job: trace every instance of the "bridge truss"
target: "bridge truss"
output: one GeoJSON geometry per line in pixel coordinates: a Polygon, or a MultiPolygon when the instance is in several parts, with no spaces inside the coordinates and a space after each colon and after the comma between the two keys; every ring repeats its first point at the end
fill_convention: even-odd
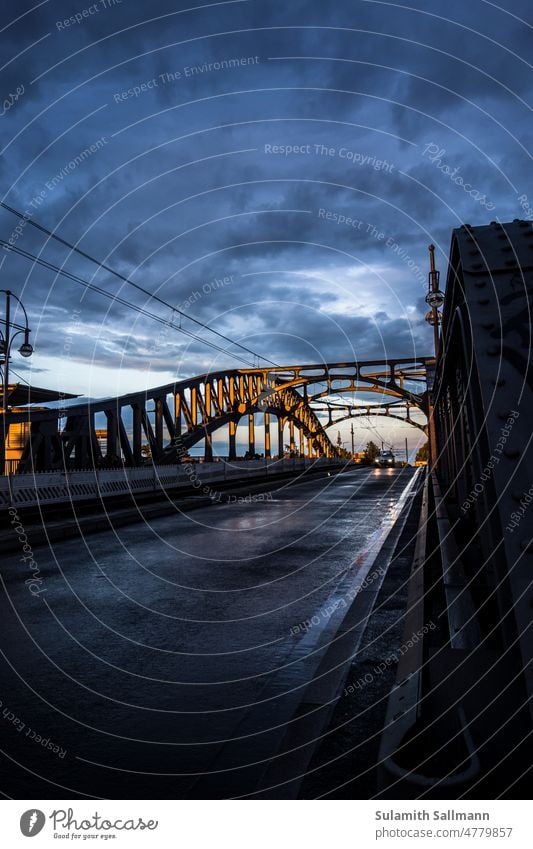
{"type": "Polygon", "coordinates": [[[419,429],[428,435],[428,422],[422,422],[414,418],[412,414],[415,410],[422,411],[420,407],[410,402],[393,402],[391,403],[365,405],[361,404],[357,405],[334,403],[326,403],[321,406],[313,406],[315,413],[328,415],[328,420],[323,425],[326,429],[345,421],[360,418],[383,417],[395,419],[419,429]]]}
{"type": "MultiPolygon", "coordinates": [[[[147,461],[165,464],[179,462],[193,446],[203,442],[205,461],[213,458],[213,434],[221,428],[227,428],[228,459],[237,458],[237,428],[241,419],[246,418],[248,426],[248,453],[251,458],[256,454],[256,415],[263,416],[265,457],[283,456],[287,426],[289,451],[294,455],[332,457],[338,452],[327,434],[328,423],[322,423],[319,416],[323,399],[339,394],[373,393],[398,399],[409,413],[413,407],[426,411],[426,366],[430,358],[395,359],[228,370],[198,376],[145,391],[99,401],[89,401],[55,409],[10,411],[8,425],[11,433],[20,433],[20,456],[13,471],[19,472],[99,467],[140,466],[147,461]],[[272,417],[277,420],[277,451],[273,450],[272,417]]],[[[381,408],[396,418],[390,404],[381,408]]],[[[418,427],[408,413],[403,420],[418,427]]]]}

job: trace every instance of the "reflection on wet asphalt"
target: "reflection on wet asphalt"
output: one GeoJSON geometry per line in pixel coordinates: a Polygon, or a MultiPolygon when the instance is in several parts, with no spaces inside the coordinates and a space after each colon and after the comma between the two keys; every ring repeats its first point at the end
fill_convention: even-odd
{"type": "Polygon", "coordinates": [[[294,703],[283,694],[310,678],[316,664],[316,650],[331,638],[335,597],[355,580],[367,553],[380,534],[414,471],[363,469],[280,489],[268,501],[214,505],[205,509],[128,526],[34,550],[43,592],[33,597],[24,582],[31,574],[16,554],[2,563],[5,592],[1,601],[6,661],[2,667],[2,705],[42,737],[58,743],[68,753],[61,758],[31,740],[9,720],[6,750],[12,761],[12,796],[30,788],[22,797],[56,798],[77,795],[170,798],[189,793],[195,772],[208,772],[224,742],[240,736],[239,727],[253,728],[249,756],[252,760],[259,731],[285,720],[294,703]]]}

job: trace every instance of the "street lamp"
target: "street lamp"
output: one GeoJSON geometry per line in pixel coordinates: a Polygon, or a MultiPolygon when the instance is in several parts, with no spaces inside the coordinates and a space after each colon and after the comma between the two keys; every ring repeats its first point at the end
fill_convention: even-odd
{"type": "Polygon", "coordinates": [[[439,308],[443,306],[445,298],[444,292],[439,289],[435,291],[429,291],[425,298],[426,303],[432,308],[439,308]]]}
{"type": "Polygon", "coordinates": [[[425,298],[426,302],[431,309],[425,316],[425,320],[433,327],[434,333],[434,343],[435,355],[437,355],[439,346],[439,325],[441,321],[441,315],[438,310],[443,306],[445,298],[444,292],[440,290],[439,283],[440,273],[436,270],[434,253],[435,249],[433,244],[429,245],[430,263],[430,268],[428,284],[428,291],[425,298]]]}
{"type": "Polygon", "coordinates": [[[19,349],[19,353],[25,358],[27,358],[31,356],[33,352],[33,347],[26,338],[24,342],[19,349]]]}
{"type": "MultiPolygon", "coordinates": [[[[442,321],[442,315],[439,309],[444,305],[445,297],[439,286],[440,274],[435,265],[435,248],[433,244],[429,245],[430,271],[428,277],[428,291],[425,299],[430,309],[425,316],[425,320],[433,327],[435,359],[438,355],[440,342],[439,327],[442,321]]],[[[430,373],[430,368],[427,363],[427,399],[428,413],[430,468],[436,472],[438,451],[434,417],[433,392],[434,368],[430,373]]]]}
{"type": "MultiPolygon", "coordinates": [[[[351,443],[347,440],[346,440],[342,442],[342,450],[347,454],[351,453],[343,447],[346,445],[348,445],[351,443]]],[[[353,452],[352,450],[351,458],[353,461],[353,452]]]]}
{"type": "Polygon", "coordinates": [[[24,334],[24,340],[18,350],[21,355],[25,358],[30,357],[33,352],[33,348],[29,341],[30,329],[28,325],[28,319],[26,311],[20,299],[10,291],[2,289],[0,292],[4,293],[6,297],[5,319],[0,319],[0,324],[4,325],[5,329],[2,333],[0,329],[0,356],[2,359],[0,363],[3,367],[3,390],[2,409],[4,420],[4,437],[7,437],[7,429],[6,418],[8,411],[9,379],[9,363],[13,342],[17,336],[24,334]],[[11,321],[11,301],[12,297],[18,303],[24,315],[25,322],[24,326],[11,321]],[[12,329],[16,331],[11,335],[12,329]]]}

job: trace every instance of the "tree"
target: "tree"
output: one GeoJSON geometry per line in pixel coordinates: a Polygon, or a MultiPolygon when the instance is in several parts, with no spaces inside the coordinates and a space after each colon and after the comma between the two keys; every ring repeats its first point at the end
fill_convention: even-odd
{"type": "Polygon", "coordinates": [[[417,462],[428,462],[429,456],[429,444],[427,441],[417,452],[415,460],[417,462]]]}
{"type": "Polygon", "coordinates": [[[379,452],[379,448],[373,441],[369,441],[366,446],[364,454],[365,454],[365,458],[368,463],[373,463],[376,457],[379,452]]]}

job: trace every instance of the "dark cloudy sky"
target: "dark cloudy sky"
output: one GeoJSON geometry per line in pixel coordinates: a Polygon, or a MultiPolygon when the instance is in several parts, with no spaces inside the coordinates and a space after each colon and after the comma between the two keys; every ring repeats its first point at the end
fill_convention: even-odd
{"type": "MultiPolygon", "coordinates": [[[[423,318],[428,243],[435,242],[439,267],[444,271],[452,229],[466,221],[473,225],[528,216],[533,202],[529,150],[531,146],[531,4],[525,0],[453,2],[411,0],[410,5],[376,0],[236,0],[214,3],[126,0],[3,1],[1,15],[1,199],[104,261],[152,292],[279,364],[431,353],[431,333],[423,318]]],[[[239,362],[177,332],[162,333],[160,325],[20,257],[2,253],[1,283],[21,295],[30,313],[36,352],[23,374],[35,383],[95,395],[134,389],[239,362]]],[[[48,239],[28,223],[15,235],[16,217],[1,210],[0,237],[167,319],[171,311],[48,239]]]]}

